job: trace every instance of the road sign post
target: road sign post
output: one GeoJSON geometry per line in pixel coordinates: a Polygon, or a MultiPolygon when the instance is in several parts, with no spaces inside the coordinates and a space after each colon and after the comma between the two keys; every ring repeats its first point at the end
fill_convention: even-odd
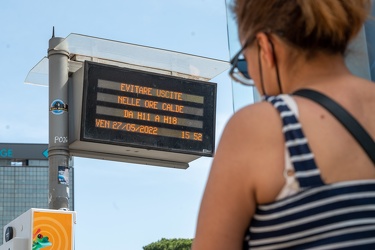
{"type": "Polygon", "coordinates": [[[50,209],[64,209],[68,210],[69,206],[69,152],[68,129],[69,125],[68,116],[68,61],[69,53],[66,46],[62,46],[57,49],[54,48],[59,44],[63,44],[64,39],[53,36],[49,41],[48,57],[49,61],[49,149],[48,157],[49,161],[49,194],[48,201],[50,209]]]}

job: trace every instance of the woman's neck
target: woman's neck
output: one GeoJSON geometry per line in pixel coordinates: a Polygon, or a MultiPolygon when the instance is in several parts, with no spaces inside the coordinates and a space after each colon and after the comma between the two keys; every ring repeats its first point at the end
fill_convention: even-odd
{"type": "Polygon", "coordinates": [[[293,67],[288,69],[286,68],[282,69],[280,73],[283,85],[284,93],[292,93],[298,89],[305,88],[311,86],[316,86],[322,84],[326,84],[330,82],[335,82],[335,80],[344,76],[352,75],[347,67],[346,67],[344,59],[342,55],[334,55],[318,54],[314,58],[307,60],[301,57],[293,62],[293,67]]]}

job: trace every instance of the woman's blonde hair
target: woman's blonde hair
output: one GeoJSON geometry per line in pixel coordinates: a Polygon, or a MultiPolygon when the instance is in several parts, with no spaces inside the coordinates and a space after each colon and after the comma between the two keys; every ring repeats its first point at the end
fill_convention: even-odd
{"type": "Polygon", "coordinates": [[[277,34],[283,39],[295,47],[308,51],[311,55],[318,51],[324,51],[330,53],[344,53],[350,40],[356,36],[361,29],[364,22],[367,18],[371,8],[371,0],[235,0],[234,11],[237,19],[239,32],[241,39],[248,39],[253,38],[259,32],[269,32],[277,34]]]}

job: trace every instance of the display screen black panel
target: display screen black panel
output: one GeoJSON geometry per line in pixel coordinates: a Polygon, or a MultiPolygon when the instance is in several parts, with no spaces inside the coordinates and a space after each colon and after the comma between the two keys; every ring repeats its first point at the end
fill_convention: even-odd
{"type": "Polygon", "coordinates": [[[81,141],[85,141],[131,147],[205,156],[212,156],[214,152],[215,140],[216,88],[216,83],[200,81],[130,69],[100,64],[86,61],[84,65],[84,77],[81,132],[81,141]]]}

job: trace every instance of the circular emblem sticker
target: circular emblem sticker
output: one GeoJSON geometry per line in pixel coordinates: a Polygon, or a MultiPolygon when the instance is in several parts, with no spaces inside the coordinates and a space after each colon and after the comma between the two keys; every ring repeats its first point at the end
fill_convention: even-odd
{"type": "Polygon", "coordinates": [[[62,100],[58,99],[56,99],[51,103],[50,110],[54,115],[60,115],[64,113],[66,111],[68,111],[68,105],[63,102],[62,100]]]}

